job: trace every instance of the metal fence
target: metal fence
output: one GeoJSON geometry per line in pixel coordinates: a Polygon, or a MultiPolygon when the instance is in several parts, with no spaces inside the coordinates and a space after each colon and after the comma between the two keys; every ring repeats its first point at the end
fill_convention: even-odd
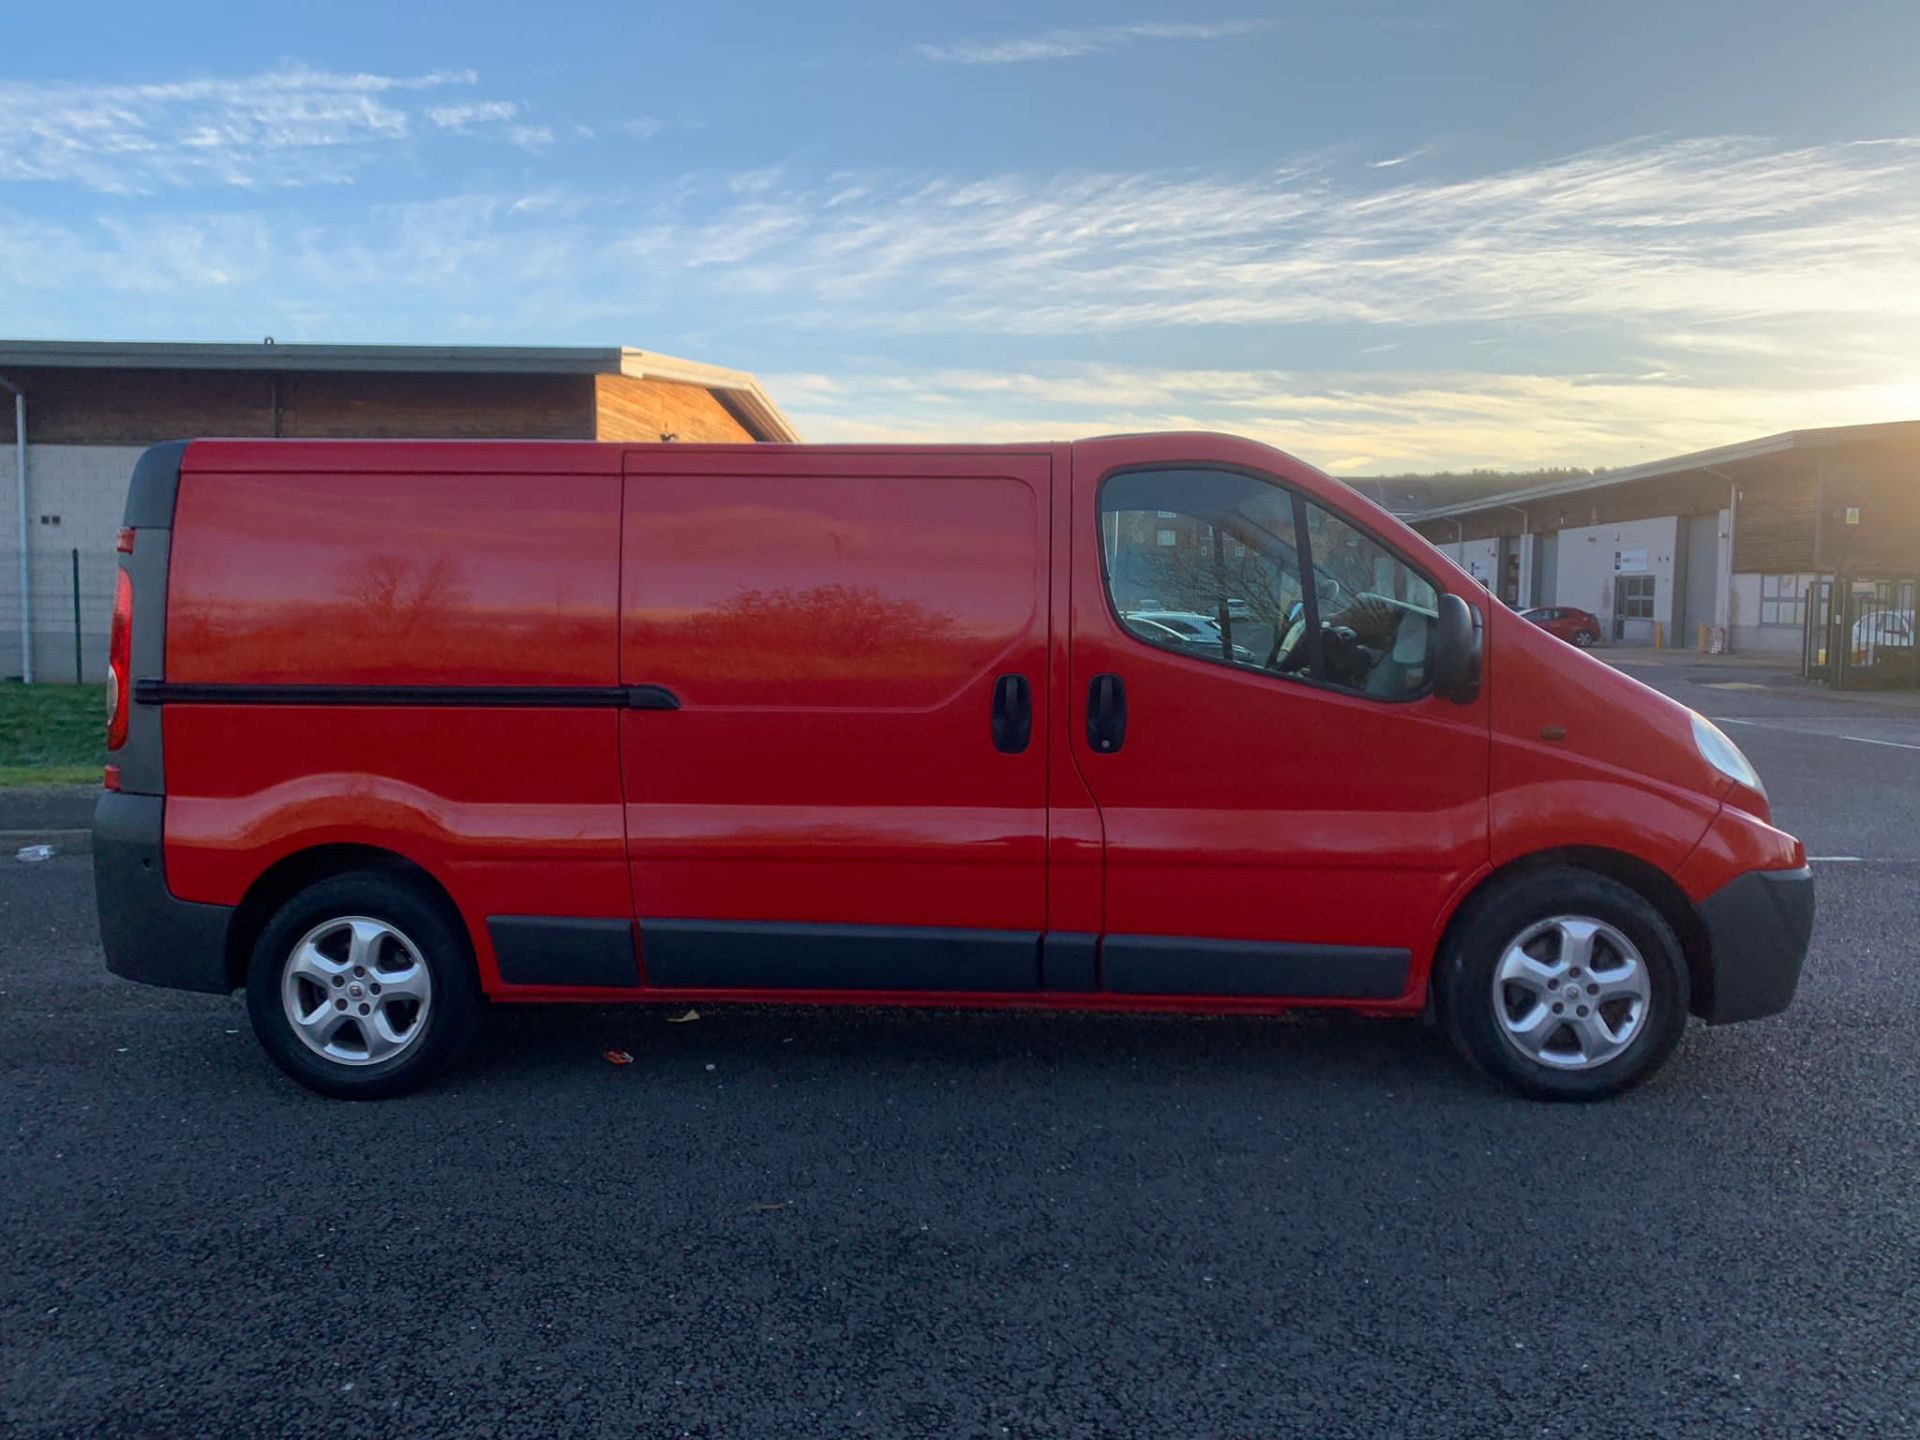
{"type": "Polygon", "coordinates": [[[1809,591],[1803,645],[1803,674],[1841,689],[1920,688],[1920,644],[1916,643],[1916,590],[1920,588],[1920,576],[1848,575],[1816,579],[1809,591]]]}
{"type": "MultiPolygon", "coordinates": [[[[104,679],[117,561],[115,553],[71,548],[34,547],[30,589],[34,679],[49,682],[96,682],[104,679]]],[[[0,587],[0,677],[16,680],[22,677],[16,552],[0,587]]]]}

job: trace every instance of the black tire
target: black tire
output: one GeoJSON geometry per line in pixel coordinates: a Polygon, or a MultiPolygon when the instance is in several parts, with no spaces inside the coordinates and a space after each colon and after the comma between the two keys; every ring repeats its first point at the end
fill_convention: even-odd
{"type": "Polygon", "coordinates": [[[1576,631],[1571,641],[1576,647],[1584,649],[1589,648],[1595,644],[1598,637],[1593,631],[1584,628],[1576,631]]]}
{"type": "Polygon", "coordinates": [[[292,1079],[321,1094],[343,1099],[373,1099],[397,1096],[417,1088],[454,1059],[477,1031],[483,1003],[470,944],[461,922],[444,899],[400,877],[380,872],[355,872],[320,880],[285,903],[262,930],[250,959],[246,984],[248,1012],[255,1034],[271,1059],[292,1079]],[[367,917],[394,927],[413,945],[430,976],[431,992],[417,1035],[396,1054],[374,1063],[342,1063],[317,1052],[298,1036],[282,1002],[282,985],[296,946],[317,927],[343,917],[367,917]]]}
{"type": "Polygon", "coordinates": [[[1618,1094],[1645,1080],[1669,1058],[1685,1029],[1690,1003],[1689,977],[1682,949],[1669,924],[1644,897],[1621,883],[1589,871],[1556,867],[1525,871],[1497,881],[1471,899],[1450,932],[1435,966],[1434,996],[1441,1023],[1458,1049],[1481,1070],[1515,1091],[1535,1099],[1589,1101],[1618,1094]],[[1496,1011],[1495,970],[1510,945],[1533,927],[1557,917],[1587,917],[1617,929],[1640,953],[1650,992],[1638,1028],[1619,1053],[1588,1068],[1560,1068],[1528,1054],[1506,1034],[1496,1011]]]}

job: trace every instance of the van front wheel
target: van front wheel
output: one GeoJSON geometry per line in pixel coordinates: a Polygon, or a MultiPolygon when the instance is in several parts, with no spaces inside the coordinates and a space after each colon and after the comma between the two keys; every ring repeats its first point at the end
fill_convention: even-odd
{"type": "Polygon", "coordinates": [[[1459,1049],[1494,1078],[1533,1098],[1589,1100],[1617,1094],[1646,1078],[1670,1056],[1684,1029],[1690,1001],[1685,958],[1670,926],[1644,898],[1615,880],[1585,871],[1557,867],[1518,875],[1473,899],[1439,959],[1435,997],[1447,1030],[1459,1049]]]}
{"type": "Polygon", "coordinates": [[[466,936],[445,908],[400,878],[378,873],[339,875],[316,883],[289,900],[263,929],[251,958],[246,989],[250,1019],[263,1048],[285,1073],[311,1090],[341,1098],[384,1098],[414,1089],[454,1057],[476,1030],[481,1004],[466,936]]]}

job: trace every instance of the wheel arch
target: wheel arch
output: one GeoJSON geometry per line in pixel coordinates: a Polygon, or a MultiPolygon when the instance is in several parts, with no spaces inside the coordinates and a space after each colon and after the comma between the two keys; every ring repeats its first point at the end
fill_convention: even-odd
{"type": "Polygon", "coordinates": [[[235,911],[227,932],[226,971],[230,988],[245,985],[247,968],[255,945],[272,918],[291,898],[315,883],[344,873],[373,872],[404,880],[441,907],[472,950],[467,927],[444,884],[426,868],[398,852],[366,844],[336,843],[307,847],[282,857],[260,874],[247,889],[235,911]]]}
{"type": "Polygon", "coordinates": [[[1435,952],[1436,963],[1429,967],[1429,1008],[1434,1004],[1435,984],[1440,971],[1439,959],[1446,955],[1455,935],[1473,914],[1480,899],[1516,876],[1548,868],[1575,868],[1603,876],[1627,887],[1653,906],[1674,932],[1687,965],[1692,1013],[1701,1015],[1709,1006],[1712,994],[1712,957],[1708,931],[1697,908],[1674,879],[1652,863],[1628,853],[1603,847],[1567,846],[1541,850],[1518,857],[1486,874],[1461,900],[1449,918],[1435,952]]]}

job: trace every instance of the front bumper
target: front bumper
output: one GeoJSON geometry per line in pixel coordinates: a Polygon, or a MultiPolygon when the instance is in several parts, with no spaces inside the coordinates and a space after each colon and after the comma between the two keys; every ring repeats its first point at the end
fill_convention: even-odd
{"type": "Polygon", "coordinates": [[[1694,1012],[1713,1025],[1763,1018],[1784,1012],[1794,997],[1810,938],[1815,908],[1813,878],[1809,867],[1796,869],[1750,871],[1733,879],[1698,906],[1709,938],[1708,984],[1694,998],[1694,1012]]]}
{"type": "Polygon", "coordinates": [[[231,991],[226,954],[232,907],[177,900],[166,887],[162,853],[164,796],[104,792],[97,804],[93,824],[93,863],[101,937],[109,970],[128,979],[159,986],[212,993],[231,991]]]}

